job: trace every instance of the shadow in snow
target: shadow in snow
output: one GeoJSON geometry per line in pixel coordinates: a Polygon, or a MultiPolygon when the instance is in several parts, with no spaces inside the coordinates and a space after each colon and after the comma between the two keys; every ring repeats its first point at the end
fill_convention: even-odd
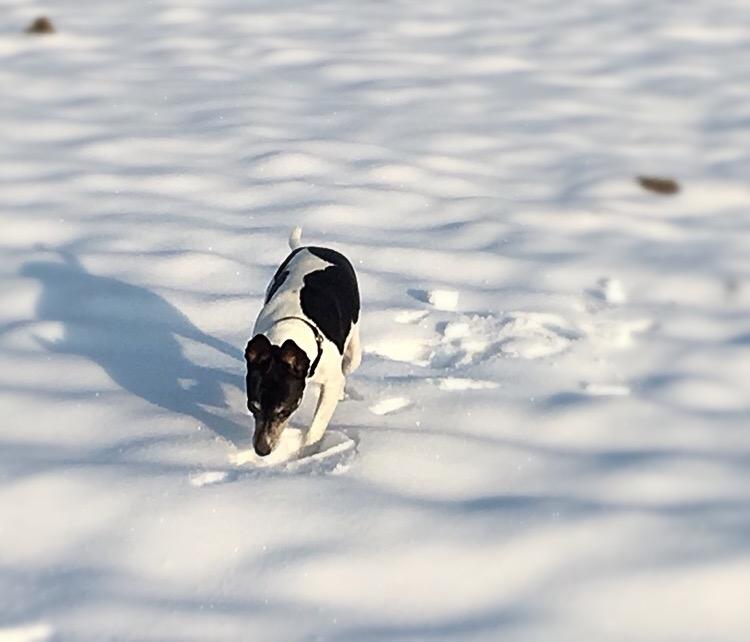
{"type": "Polygon", "coordinates": [[[514,628],[533,618],[538,619],[542,616],[519,607],[498,607],[493,610],[446,619],[431,620],[420,622],[417,617],[415,622],[395,623],[385,621],[379,624],[348,628],[342,634],[330,639],[337,641],[357,642],[362,641],[374,642],[395,640],[404,641],[445,640],[450,641],[466,639],[467,636],[488,635],[500,638],[500,631],[514,628]]]}
{"type": "Polygon", "coordinates": [[[750,332],[745,334],[741,334],[731,338],[728,342],[729,345],[740,346],[746,346],[750,345],[750,332]]]}
{"type": "Polygon", "coordinates": [[[248,428],[206,410],[203,406],[222,408],[227,406],[221,384],[226,383],[241,387],[241,378],[221,369],[197,365],[185,356],[177,337],[182,337],[215,349],[233,358],[241,359],[241,352],[232,346],[201,331],[186,316],[160,296],[143,287],[89,273],[72,254],[64,252],[64,262],[27,262],[21,269],[21,275],[39,280],[43,288],[36,309],[37,320],[63,323],[63,337],[55,341],[37,338],[49,351],[82,356],[96,362],[122,388],[163,409],[188,415],[226,439],[236,444],[247,436],[248,428]]]}
{"type": "Polygon", "coordinates": [[[594,396],[580,392],[570,391],[563,391],[551,395],[537,404],[541,408],[545,411],[555,411],[577,406],[584,404],[591,404],[601,402],[607,398],[594,396]]]}
{"type": "Polygon", "coordinates": [[[422,289],[409,288],[407,291],[408,295],[418,301],[425,303],[429,303],[429,291],[422,289]]]}

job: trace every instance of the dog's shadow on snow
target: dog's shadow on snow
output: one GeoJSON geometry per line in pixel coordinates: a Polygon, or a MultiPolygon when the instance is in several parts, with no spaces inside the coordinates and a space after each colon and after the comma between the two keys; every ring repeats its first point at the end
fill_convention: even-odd
{"type": "Polygon", "coordinates": [[[148,289],[108,277],[98,276],[87,271],[71,253],[61,253],[65,261],[35,261],[24,264],[20,272],[22,276],[37,279],[42,287],[36,308],[36,320],[62,323],[62,337],[53,341],[36,336],[37,340],[51,352],[79,355],[95,362],[122,388],[161,408],[190,416],[222,437],[236,444],[246,441],[248,429],[203,407],[223,408],[227,406],[221,383],[242,387],[242,377],[222,369],[197,365],[186,357],[177,337],[197,342],[236,359],[242,359],[241,352],[225,342],[203,332],[172,304],[148,289]]]}

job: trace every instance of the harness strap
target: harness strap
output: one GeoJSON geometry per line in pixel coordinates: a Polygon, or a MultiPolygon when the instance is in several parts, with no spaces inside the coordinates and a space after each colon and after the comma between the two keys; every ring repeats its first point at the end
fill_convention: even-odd
{"type": "Polygon", "coordinates": [[[288,316],[277,320],[272,324],[274,325],[286,320],[296,320],[301,321],[307,325],[314,334],[317,347],[317,355],[311,365],[307,378],[311,378],[314,374],[317,367],[321,359],[323,351],[322,349],[323,339],[322,335],[316,327],[304,318],[295,316],[288,316]]]}

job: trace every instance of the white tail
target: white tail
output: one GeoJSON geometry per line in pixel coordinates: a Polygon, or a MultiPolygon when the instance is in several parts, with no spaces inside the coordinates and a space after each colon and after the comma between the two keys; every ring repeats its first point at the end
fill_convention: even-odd
{"type": "Polygon", "coordinates": [[[301,247],[302,228],[299,226],[295,226],[291,233],[289,237],[289,245],[292,250],[295,250],[301,247]]]}

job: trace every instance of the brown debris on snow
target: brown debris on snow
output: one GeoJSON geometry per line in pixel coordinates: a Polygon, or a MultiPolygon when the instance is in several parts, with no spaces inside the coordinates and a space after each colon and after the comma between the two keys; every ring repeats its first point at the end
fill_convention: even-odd
{"type": "Polygon", "coordinates": [[[677,181],[671,178],[664,177],[642,176],[637,176],[637,182],[645,189],[657,193],[665,195],[670,195],[678,193],[680,190],[680,186],[677,181]]]}
{"type": "Polygon", "coordinates": [[[50,19],[44,15],[35,19],[26,29],[26,33],[33,34],[52,34],[56,31],[50,19]]]}

